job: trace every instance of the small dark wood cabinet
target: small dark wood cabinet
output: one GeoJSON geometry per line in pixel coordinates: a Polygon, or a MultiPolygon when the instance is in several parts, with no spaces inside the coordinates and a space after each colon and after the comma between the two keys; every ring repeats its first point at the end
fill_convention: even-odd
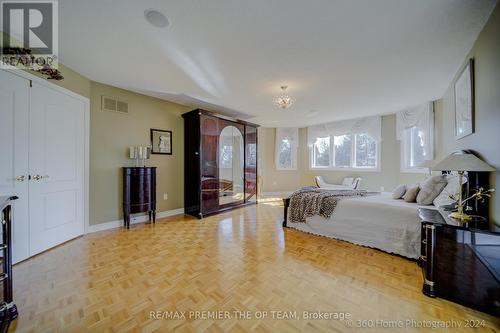
{"type": "Polygon", "coordinates": [[[0,198],[0,207],[2,227],[2,242],[0,245],[0,249],[2,264],[1,266],[2,272],[0,272],[0,283],[2,284],[2,288],[0,288],[1,295],[0,304],[0,333],[3,333],[8,331],[11,321],[18,317],[17,307],[13,302],[13,290],[12,267],[12,201],[17,199],[17,197],[4,197],[6,196],[0,198]]]}
{"type": "Polygon", "coordinates": [[[200,218],[226,210],[257,202],[257,125],[204,110],[198,109],[182,115],[184,119],[184,134],[185,160],[184,185],[185,213],[200,218]]]}
{"type": "Polygon", "coordinates": [[[453,223],[454,221],[442,215],[441,211],[421,208],[419,212],[421,223],[422,238],[420,264],[422,268],[424,277],[423,292],[426,296],[443,298],[495,316],[500,316],[500,233],[478,228],[488,228],[488,222],[483,217],[466,225],[453,223]]]}
{"type": "Polygon", "coordinates": [[[130,215],[137,213],[148,213],[149,217],[149,220],[155,222],[156,216],[156,167],[123,167],[123,205],[124,225],[128,230],[130,227],[130,215]]]}

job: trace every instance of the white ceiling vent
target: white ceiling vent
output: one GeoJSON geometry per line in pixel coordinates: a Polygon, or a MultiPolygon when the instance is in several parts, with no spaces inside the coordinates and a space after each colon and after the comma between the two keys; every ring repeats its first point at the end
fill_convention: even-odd
{"type": "Polygon", "coordinates": [[[121,101],[115,98],[103,95],[101,101],[101,110],[106,111],[115,112],[124,114],[128,114],[129,111],[127,102],[121,101]]]}

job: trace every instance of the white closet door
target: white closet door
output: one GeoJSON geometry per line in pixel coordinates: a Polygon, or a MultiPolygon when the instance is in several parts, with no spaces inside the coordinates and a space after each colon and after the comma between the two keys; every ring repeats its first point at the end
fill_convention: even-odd
{"type": "Polygon", "coordinates": [[[29,112],[29,80],[20,77],[0,69],[0,189],[0,195],[15,195],[20,198],[13,203],[13,218],[14,222],[12,226],[13,264],[29,257],[29,241],[28,234],[29,230],[28,199],[28,173],[28,134],[29,112]]]}
{"type": "Polygon", "coordinates": [[[34,255],[59,244],[83,234],[84,230],[84,168],[85,106],[84,102],[62,92],[34,82],[31,91],[30,132],[29,146],[30,176],[30,255],[34,255]]]}

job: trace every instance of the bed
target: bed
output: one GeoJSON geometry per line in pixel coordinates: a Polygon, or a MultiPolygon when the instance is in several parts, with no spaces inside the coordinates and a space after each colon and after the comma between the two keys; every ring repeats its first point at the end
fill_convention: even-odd
{"type": "MultiPolygon", "coordinates": [[[[305,232],[346,241],[356,244],[378,249],[403,256],[408,258],[417,259],[420,255],[420,224],[418,214],[418,203],[408,203],[402,200],[392,199],[391,193],[383,192],[378,194],[367,196],[346,198],[339,201],[331,217],[326,219],[318,215],[306,218],[306,223],[291,223],[288,219],[288,208],[287,199],[285,199],[285,217],[284,226],[305,232]]],[[[435,206],[425,206],[430,209],[435,206]]]]}

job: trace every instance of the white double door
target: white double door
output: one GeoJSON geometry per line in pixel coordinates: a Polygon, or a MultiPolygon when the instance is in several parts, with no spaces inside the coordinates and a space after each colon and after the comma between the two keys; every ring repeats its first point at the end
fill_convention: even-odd
{"type": "Polygon", "coordinates": [[[0,195],[15,195],[20,198],[14,202],[13,213],[13,259],[14,263],[22,260],[83,234],[84,230],[85,202],[85,127],[88,102],[51,85],[34,82],[22,77],[0,69],[0,195]]]}

